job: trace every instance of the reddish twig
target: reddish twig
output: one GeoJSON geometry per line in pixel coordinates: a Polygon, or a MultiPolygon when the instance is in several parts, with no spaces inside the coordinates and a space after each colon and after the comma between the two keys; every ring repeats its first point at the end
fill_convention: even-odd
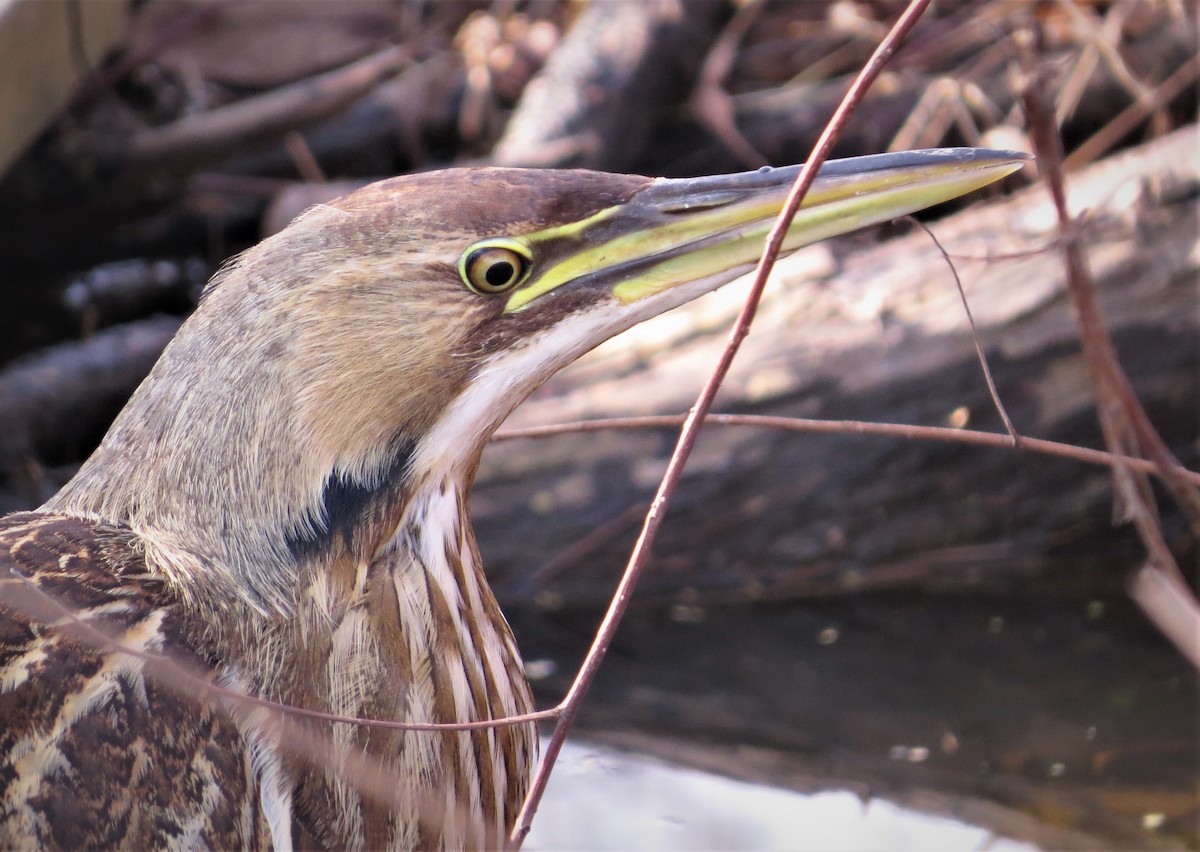
{"type": "MultiPolygon", "coordinates": [[[[1007,434],[941,427],[845,420],[823,420],[762,415],[708,414],[704,423],[725,426],[753,426],[816,434],[849,434],[948,442],[1011,449],[1013,445],[1011,436],[1007,434]]],[[[683,414],[589,420],[507,430],[495,434],[494,441],[544,437],[559,434],[617,429],[675,428],[684,422],[683,414]]],[[[1099,466],[1113,467],[1123,465],[1142,473],[1163,475],[1160,469],[1154,462],[1141,458],[1022,435],[1019,443],[1023,450],[1099,466]]],[[[1177,475],[1200,487],[1200,474],[1180,465],[1172,470],[1177,475]]]]}
{"type": "Polygon", "coordinates": [[[762,0],[755,0],[742,6],[735,14],[711,48],[702,66],[697,84],[689,100],[688,106],[699,122],[706,127],[719,139],[729,152],[751,169],[768,164],[767,158],[748,141],[737,127],[732,95],[724,89],[724,83],[734,65],[739,44],[758,18],[763,6],[762,0]]]}
{"type": "Polygon", "coordinates": [[[750,327],[769,274],[778,255],[788,227],[823,162],[844,129],[848,118],[902,41],[932,0],[912,0],[850,87],[801,170],[769,235],[754,274],[751,288],[722,355],[696,401],[688,413],[675,448],[628,563],[592,645],[562,704],[562,711],[508,841],[511,849],[518,850],[528,833],[554,765],[584,697],[613,638],[640,576],[670,501],[712,401],[750,327]]]}
{"type": "Polygon", "coordinates": [[[1061,241],[1057,237],[1041,246],[1029,249],[1010,252],[992,253],[980,255],[957,252],[950,252],[947,256],[954,261],[968,261],[989,263],[999,261],[1024,259],[1041,254],[1058,247],[1061,241]]]}
{"type": "Polygon", "coordinates": [[[128,76],[137,67],[154,60],[174,44],[215,20],[220,14],[221,4],[228,4],[232,0],[220,0],[190,8],[181,4],[183,11],[176,19],[160,27],[154,37],[143,44],[139,49],[126,51],[109,64],[92,72],[90,76],[81,82],[63,112],[68,113],[90,104],[100,93],[106,91],[128,76]]]}
{"type": "MultiPolygon", "coordinates": [[[[1108,447],[1121,455],[1144,455],[1154,464],[1165,485],[1191,523],[1193,534],[1200,534],[1200,490],[1176,472],[1179,465],[1149,419],[1122,368],[1099,308],[1077,221],[1071,218],[1067,205],[1062,147],[1051,106],[1046,102],[1031,30],[1024,30],[1015,35],[1024,78],[1023,97],[1030,136],[1058,216],[1067,288],[1075,311],[1084,358],[1092,378],[1099,422],[1108,447]]],[[[1131,597],[1193,663],[1198,655],[1192,641],[1180,642],[1179,626],[1196,627],[1198,605],[1165,540],[1154,494],[1148,476],[1122,463],[1113,467],[1117,518],[1132,522],[1150,558],[1130,588],[1131,597]]]]}
{"type": "Polygon", "coordinates": [[[302,181],[310,183],[325,183],[327,178],[319,162],[309,146],[303,134],[298,130],[293,130],[284,135],[284,147],[302,181]]]}
{"type": "MultiPolygon", "coordinates": [[[[176,688],[187,687],[200,696],[315,720],[400,730],[449,731],[471,730],[559,718],[563,705],[527,714],[465,723],[415,723],[348,716],[306,709],[262,698],[217,685],[201,673],[191,671],[170,657],[129,647],[94,620],[85,620],[14,570],[13,575],[27,584],[26,595],[3,594],[4,605],[34,620],[48,624],[69,625],[73,639],[85,645],[130,656],[151,665],[155,677],[176,688]]],[[[705,418],[705,425],[763,427],[814,434],[847,434],[950,442],[1007,449],[1012,447],[1011,437],[1004,434],[939,427],[843,420],[824,420],[758,415],[709,414],[705,418]]],[[[547,437],[555,435],[617,429],[655,429],[680,427],[686,415],[663,415],[578,421],[497,432],[493,440],[501,441],[547,437]]],[[[1022,435],[1023,450],[1100,466],[1123,464],[1136,471],[1151,474],[1160,473],[1155,463],[1142,459],[1022,435]]],[[[634,506],[601,528],[611,533],[610,526],[625,526],[632,511],[644,511],[642,506],[634,506]]],[[[1200,486],[1200,473],[1179,467],[1177,474],[1200,486]]],[[[592,543],[592,535],[580,541],[592,543]]]]}
{"type": "MultiPolygon", "coordinates": [[[[120,640],[121,630],[100,618],[84,619],[19,571],[10,568],[0,582],[0,599],[7,610],[16,612],[87,647],[128,655],[142,662],[144,676],[158,686],[185,699],[205,702],[213,711],[275,743],[286,743],[287,752],[319,773],[334,773],[346,779],[362,796],[388,809],[398,806],[400,796],[413,794],[397,781],[395,769],[357,748],[338,745],[333,739],[301,723],[299,717],[329,722],[418,730],[442,729],[441,725],[378,722],[304,710],[220,686],[211,679],[216,673],[168,656],[132,648],[120,640]]],[[[449,806],[442,798],[418,792],[418,820],[433,831],[452,821],[470,822],[464,809],[449,806]]],[[[538,720],[554,715],[553,711],[507,720],[513,723],[538,720]]],[[[496,723],[487,722],[482,725],[467,722],[466,727],[491,727],[496,723]]]]}
{"type": "MultiPolygon", "coordinates": [[[[1120,455],[1144,455],[1159,466],[1164,482],[1189,519],[1194,532],[1200,535],[1200,492],[1171,472],[1180,466],[1151,423],[1124,372],[1097,303],[1094,286],[1077,224],[1070,216],[1066,196],[1061,143],[1054,121],[1052,107],[1045,101],[1034,54],[1032,33],[1017,33],[1026,77],[1024,89],[1025,109],[1031,137],[1059,219],[1067,287],[1075,309],[1084,356],[1095,385],[1099,420],[1109,448],[1120,455]]],[[[1121,467],[1117,468],[1118,490],[1153,555],[1170,556],[1154,540],[1162,538],[1157,529],[1157,515],[1148,484],[1134,482],[1121,467]]]]}

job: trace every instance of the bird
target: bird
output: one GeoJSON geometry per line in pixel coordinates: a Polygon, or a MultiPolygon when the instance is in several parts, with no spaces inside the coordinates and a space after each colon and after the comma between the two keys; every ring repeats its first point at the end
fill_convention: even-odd
{"type": "MultiPolygon", "coordinates": [[[[270,703],[344,717],[412,723],[488,721],[528,713],[534,706],[516,641],[487,583],[467,509],[483,446],[509,413],[552,374],[604,340],[750,271],[800,166],[697,178],[657,178],[576,170],[458,168],[386,179],[311,209],[216,272],[190,315],[77,474],[42,507],[0,518],[0,846],[16,848],[500,848],[513,827],[537,754],[537,730],[532,722],[451,731],[384,728],[275,712],[270,703]]],[[[858,157],[825,163],[785,239],[784,251],[957,197],[1011,174],[1025,162],[1022,154],[982,149],[942,149],[858,157]]]]}

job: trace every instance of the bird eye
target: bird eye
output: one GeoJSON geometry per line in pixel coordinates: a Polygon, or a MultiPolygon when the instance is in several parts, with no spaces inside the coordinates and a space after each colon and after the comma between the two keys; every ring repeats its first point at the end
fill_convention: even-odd
{"type": "Polygon", "coordinates": [[[504,240],[474,246],[464,253],[459,263],[460,275],[471,290],[482,295],[492,295],[507,292],[524,280],[529,269],[530,259],[527,248],[515,241],[504,240]]]}

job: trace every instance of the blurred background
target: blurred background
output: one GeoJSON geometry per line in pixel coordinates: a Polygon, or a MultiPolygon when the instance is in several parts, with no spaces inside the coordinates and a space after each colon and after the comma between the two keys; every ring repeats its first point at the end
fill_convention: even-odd
{"type": "MultiPolygon", "coordinates": [[[[1146,555],[1114,500],[1110,471],[1033,453],[853,435],[820,436],[746,427],[706,428],[632,609],[581,716],[571,760],[558,770],[531,848],[1196,848],[1198,837],[1197,673],[1129,599],[1128,582],[1146,555]]],[[[422,2],[415,0],[0,0],[0,512],[37,506],[74,473],[221,264],[307,208],[374,179],[419,170],[479,164],[589,168],[679,177],[801,162],[855,73],[905,4],[891,0],[529,0],[422,2]]],[[[944,0],[934,4],[849,125],[836,156],[951,144],[1030,149],[1021,92],[1033,85],[1051,105],[1098,296],[1124,368],[1160,434],[1184,465],[1198,465],[1200,350],[1196,8],[1186,0],[944,0]]],[[[723,411],[1001,430],[973,351],[952,272],[926,235],[903,222],[804,250],[779,267],[752,334],[719,401],[723,411]]],[[[560,697],[591,638],[674,441],[673,429],[639,429],[498,442],[487,453],[472,507],[486,562],[543,704],[560,697]]],[[[1000,394],[1021,434],[1103,447],[1056,243],[1060,235],[1034,165],[996,189],[928,215],[963,281],[1000,394]]],[[[686,410],[715,359],[744,290],[733,286],[609,343],[556,378],[514,416],[513,426],[686,410]]],[[[1193,584],[1196,538],[1163,492],[1159,528],[1193,584]]]]}

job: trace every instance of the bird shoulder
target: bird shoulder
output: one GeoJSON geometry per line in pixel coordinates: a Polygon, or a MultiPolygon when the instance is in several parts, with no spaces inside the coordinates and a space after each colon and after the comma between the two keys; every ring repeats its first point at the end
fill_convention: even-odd
{"type": "Polygon", "coordinates": [[[265,818],[254,780],[252,763],[234,720],[217,703],[189,693],[188,684],[145,674],[154,657],[165,656],[187,671],[206,671],[208,662],[193,647],[187,624],[167,586],[147,572],[134,536],[128,529],[61,515],[27,513],[0,518],[0,717],[6,721],[0,736],[0,846],[7,848],[154,848],[169,847],[250,848],[265,843],[265,818]]]}

